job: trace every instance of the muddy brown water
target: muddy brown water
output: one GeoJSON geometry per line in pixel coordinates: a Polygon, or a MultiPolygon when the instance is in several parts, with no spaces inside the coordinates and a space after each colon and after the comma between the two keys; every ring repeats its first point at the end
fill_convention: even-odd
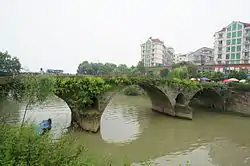
{"type": "MultiPolygon", "coordinates": [[[[77,143],[86,145],[90,152],[98,156],[103,156],[111,154],[114,161],[118,166],[125,157],[132,161],[137,165],[140,161],[149,159],[161,166],[171,165],[172,166],[189,163],[193,166],[250,166],[250,118],[227,115],[214,112],[209,112],[200,108],[194,110],[194,115],[193,120],[188,120],[178,119],[160,114],[151,111],[150,106],[150,101],[145,97],[130,97],[122,95],[116,95],[106,108],[101,120],[101,126],[100,133],[96,134],[91,134],[84,132],[76,132],[72,135],[77,138],[77,143]]],[[[28,111],[26,121],[28,123],[39,124],[43,119],[52,118],[53,122],[53,133],[55,137],[59,137],[61,132],[65,130],[70,124],[71,114],[67,104],[62,100],[55,97],[44,105],[35,106],[28,111]]],[[[9,119],[10,122],[20,122],[23,114],[22,105],[19,111],[14,112],[9,119]]],[[[17,108],[10,104],[12,108],[17,108]]],[[[8,104],[5,104],[6,109],[8,104]]]]}

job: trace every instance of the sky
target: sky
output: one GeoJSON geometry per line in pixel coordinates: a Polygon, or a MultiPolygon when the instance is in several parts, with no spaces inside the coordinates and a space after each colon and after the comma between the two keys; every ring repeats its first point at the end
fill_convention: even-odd
{"type": "Polygon", "coordinates": [[[71,73],[76,73],[77,68],[80,63],[86,60],[92,62],[110,62],[118,64],[136,65],[140,58],[140,45],[150,37],[157,38],[164,41],[165,45],[174,48],[176,53],[186,53],[190,51],[194,51],[204,46],[209,47],[213,47],[213,34],[234,21],[250,22],[250,0],[239,0],[235,1],[229,0],[0,0],[0,51],[8,51],[10,55],[18,57],[21,62],[23,67],[27,68],[31,71],[39,71],[40,68],[46,69],[50,68],[55,69],[62,69],[66,72],[71,73]]]}

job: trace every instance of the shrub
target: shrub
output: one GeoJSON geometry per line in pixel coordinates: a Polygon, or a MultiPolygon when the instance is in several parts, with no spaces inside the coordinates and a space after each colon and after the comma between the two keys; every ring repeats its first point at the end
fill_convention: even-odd
{"type": "Polygon", "coordinates": [[[134,85],[130,85],[132,86],[128,86],[123,89],[123,93],[126,95],[133,96],[137,96],[141,94],[141,90],[138,86],[134,85]]]}
{"type": "Polygon", "coordinates": [[[83,147],[80,147],[75,150],[71,150],[70,147],[73,141],[68,138],[70,137],[65,136],[60,140],[55,142],[49,135],[39,136],[35,135],[33,127],[23,127],[21,130],[20,127],[15,127],[1,124],[0,129],[0,165],[10,165],[31,166],[64,165],[79,165],[83,164],[79,159],[80,153],[84,150],[83,147]]]}
{"type": "Polygon", "coordinates": [[[245,84],[239,83],[231,82],[227,84],[229,85],[228,86],[234,89],[241,91],[250,92],[250,84],[245,84]]]}

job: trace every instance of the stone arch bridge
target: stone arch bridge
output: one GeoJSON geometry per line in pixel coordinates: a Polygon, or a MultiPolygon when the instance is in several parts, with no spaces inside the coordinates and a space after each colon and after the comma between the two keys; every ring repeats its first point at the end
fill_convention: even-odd
{"type": "MultiPolygon", "coordinates": [[[[137,85],[143,89],[147,94],[151,101],[152,105],[152,110],[157,112],[175,117],[190,119],[194,118],[193,117],[193,112],[190,106],[190,102],[195,98],[203,98],[203,101],[217,109],[224,109],[224,99],[221,95],[220,91],[215,88],[206,88],[197,83],[192,82],[188,81],[177,80],[173,80],[154,78],[133,78],[119,77],[117,78],[104,78],[102,84],[98,85],[101,87],[104,85],[109,85],[110,87],[103,92],[97,95],[92,96],[93,102],[90,107],[84,109],[84,111],[78,110],[77,106],[71,104],[72,97],[69,98],[70,95],[66,95],[56,91],[56,95],[64,100],[68,104],[71,109],[72,113],[72,121],[71,125],[74,126],[74,121],[81,129],[97,132],[100,126],[100,122],[101,116],[107,106],[114,95],[125,87],[131,85],[137,85]],[[80,112],[85,112],[83,116],[80,112]]],[[[90,86],[93,91],[97,85],[87,85],[87,82],[100,79],[101,78],[89,78],[83,77],[79,80],[80,79],[66,79],[62,77],[58,83],[59,89],[62,88],[69,90],[68,94],[75,93],[85,93],[78,91],[80,86],[90,86]],[[71,85],[71,89],[64,85],[73,80],[74,80],[71,85]],[[82,80],[86,80],[82,83],[81,82],[82,80]],[[64,84],[59,83],[62,81],[64,84]]]]}
{"type": "MultiPolygon", "coordinates": [[[[71,110],[72,114],[71,127],[76,126],[89,131],[97,132],[100,127],[100,122],[101,116],[109,102],[116,93],[125,87],[134,84],[139,86],[146,92],[152,103],[152,110],[171,116],[189,119],[193,119],[192,109],[190,106],[190,101],[197,97],[203,97],[205,102],[219,109],[223,109],[224,105],[224,99],[216,88],[206,88],[197,83],[186,81],[172,79],[148,78],[144,77],[140,78],[129,77],[111,77],[113,78],[89,77],[80,76],[76,77],[60,76],[56,77],[55,90],[55,95],[64,100],[68,105],[71,110]]],[[[3,83],[8,83],[8,80],[3,83]]]]}

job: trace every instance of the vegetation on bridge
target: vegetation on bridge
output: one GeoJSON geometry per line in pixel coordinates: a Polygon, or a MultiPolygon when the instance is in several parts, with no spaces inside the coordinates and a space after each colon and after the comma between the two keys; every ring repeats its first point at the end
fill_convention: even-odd
{"type": "Polygon", "coordinates": [[[57,77],[41,75],[39,76],[28,76],[16,77],[13,82],[5,85],[0,86],[1,90],[1,95],[5,97],[9,91],[12,95],[16,99],[20,101],[27,101],[30,103],[38,102],[42,102],[48,98],[53,93],[61,98],[66,101],[69,107],[84,112],[87,108],[91,108],[95,103],[98,98],[107,91],[111,91],[116,88],[125,87],[129,85],[134,85],[147,84],[158,87],[161,86],[166,86],[177,89],[182,92],[190,92],[197,91],[200,89],[209,87],[212,88],[225,87],[214,84],[208,84],[200,85],[199,83],[187,80],[173,79],[158,78],[142,77],[112,77],[108,78],[94,77],[57,77]]]}

